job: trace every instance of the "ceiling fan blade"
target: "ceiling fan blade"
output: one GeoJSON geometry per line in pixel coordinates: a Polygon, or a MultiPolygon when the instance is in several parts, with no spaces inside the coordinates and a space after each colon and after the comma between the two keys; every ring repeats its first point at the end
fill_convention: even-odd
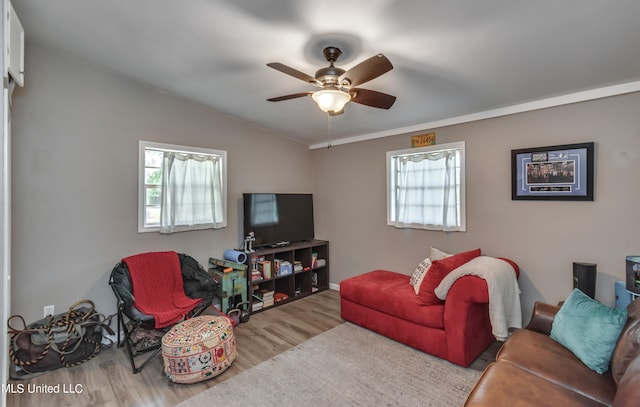
{"type": "Polygon", "coordinates": [[[341,83],[345,80],[349,81],[351,86],[357,86],[376,78],[394,68],[389,59],[382,54],[378,54],[358,64],[341,75],[338,82],[341,83]]]}
{"type": "Polygon", "coordinates": [[[294,77],[316,86],[321,86],[321,83],[313,77],[296,69],[290,67],[280,63],[274,62],[272,63],[268,63],[267,66],[294,77]]]}
{"type": "Polygon", "coordinates": [[[376,91],[366,89],[356,88],[352,88],[349,93],[353,95],[351,101],[361,104],[373,107],[384,109],[388,109],[395,103],[396,97],[388,94],[376,91]]]}
{"type": "Polygon", "coordinates": [[[292,99],[298,98],[310,95],[314,93],[310,91],[306,92],[304,92],[293,94],[278,97],[272,98],[267,99],[267,101],[273,102],[277,102],[292,99]]]}

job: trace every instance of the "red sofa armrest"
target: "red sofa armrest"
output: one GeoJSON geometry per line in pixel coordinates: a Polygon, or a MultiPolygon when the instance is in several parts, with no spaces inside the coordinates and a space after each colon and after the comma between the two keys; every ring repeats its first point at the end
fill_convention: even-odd
{"type": "Polygon", "coordinates": [[[445,314],[446,312],[446,305],[450,304],[454,305],[464,303],[483,303],[488,304],[488,288],[485,280],[479,277],[468,275],[457,279],[448,292],[445,302],[445,314]]]}
{"type": "Polygon", "coordinates": [[[444,309],[444,329],[446,337],[447,350],[450,360],[463,366],[469,366],[478,355],[495,339],[493,335],[489,318],[488,303],[488,290],[486,282],[482,278],[470,275],[461,277],[453,284],[446,297],[444,309]]]}
{"type": "Polygon", "coordinates": [[[475,276],[463,276],[456,281],[450,289],[445,300],[444,315],[444,329],[449,333],[451,329],[459,330],[464,329],[470,323],[474,323],[471,313],[475,313],[479,309],[486,311],[488,319],[488,290],[486,282],[482,278],[475,276]]]}

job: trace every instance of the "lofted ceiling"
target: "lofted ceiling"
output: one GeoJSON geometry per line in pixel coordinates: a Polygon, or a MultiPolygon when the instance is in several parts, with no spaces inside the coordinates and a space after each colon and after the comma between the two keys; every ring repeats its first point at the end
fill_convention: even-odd
{"type": "Polygon", "coordinates": [[[366,1],[330,0],[11,0],[25,28],[27,41],[87,60],[137,82],[193,101],[279,135],[316,147],[331,139],[333,144],[417,130],[475,117],[481,118],[518,110],[514,105],[543,106],[567,100],[566,95],[580,93],[580,100],[640,90],[640,0],[450,0],[370,0],[366,1]],[[266,102],[267,98],[317,89],[265,65],[270,62],[280,62],[311,75],[327,64],[321,49],[334,44],[344,52],[335,66],[347,69],[380,52],[390,59],[395,69],[359,87],[396,95],[398,101],[387,111],[349,102],[343,114],[330,119],[307,97],[279,102],[266,102]]]}

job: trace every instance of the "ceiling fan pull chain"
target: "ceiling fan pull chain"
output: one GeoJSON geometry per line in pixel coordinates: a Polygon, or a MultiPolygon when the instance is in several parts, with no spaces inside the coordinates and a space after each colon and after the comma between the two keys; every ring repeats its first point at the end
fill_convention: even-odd
{"type": "Polygon", "coordinates": [[[327,114],[328,122],[328,141],[327,148],[331,148],[332,144],[332,116],[329,114],[327,114]]]}

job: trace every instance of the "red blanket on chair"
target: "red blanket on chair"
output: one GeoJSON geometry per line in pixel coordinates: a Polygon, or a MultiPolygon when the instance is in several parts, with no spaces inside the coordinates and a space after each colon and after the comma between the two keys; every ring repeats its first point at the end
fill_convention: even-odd
{"type": "Polygon", "coordinates": [[[136,307],[142,312],[155,318],[155,328],[161,328],[174,324],[201,302],[201,299],[191,299],[184,292],[182,274],[179,259],[176,252],[168,252],[152,252],[135,255],[123,259],[129,270],[136,307]]]}

